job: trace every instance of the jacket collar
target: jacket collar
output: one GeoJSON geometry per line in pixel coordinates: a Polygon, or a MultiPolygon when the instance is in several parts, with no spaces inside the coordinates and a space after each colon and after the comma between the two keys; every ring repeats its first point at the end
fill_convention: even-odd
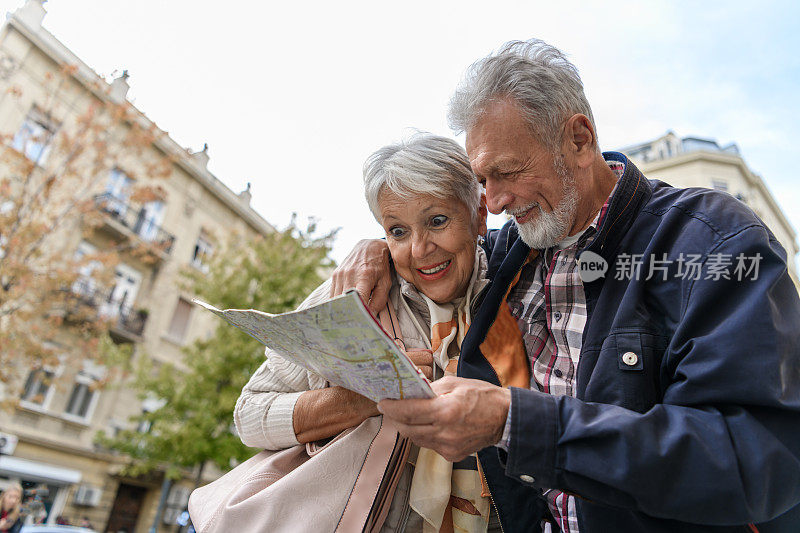
{"type": "Polygon", "coordinates": [[[504,226],[498,235],[497,240],[492,248],[488,263],[488,278],[493,279],[504,262],[512,246],[516,244],[518,240],[524,245],[518,238],[518,233],[517,228],[513,221],[509,221],[504,226]]]}
{"type": "Polygon", "coordinates": [[[618,152],[604,152],[603,156],[605,160],[617,161],[623,163],[625,167],[609,204],[608,210],[597,233],[584,249],[592,251],[600,255],[610,263],[617,246],[629,229],[642,207],[649,201],[653,191],[651,184],[633,163],[624,155],[618,152]]]}

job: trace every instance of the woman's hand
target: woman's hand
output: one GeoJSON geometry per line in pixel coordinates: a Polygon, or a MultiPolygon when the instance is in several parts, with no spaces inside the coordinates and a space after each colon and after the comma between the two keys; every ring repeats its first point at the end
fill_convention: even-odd
{"type": "Polygon", "coordinates": [[[433,358],[431,350],[412,350],[410,351],[406,351],[406,354],[425,376],[429,380],[433,380],[433,358]]]}
{"type": "Polygon", "coordinates": [[[302,393],[295,404],[293,415],[293,427],[297,438],[300,443],[311,442],[335,436],[345,429],[356,426],[368,418],[380,414],[377,410],[376,403],[369,399],[350,390],[337,386],[321,389],[310,390],[302,393]]]}
{"type": "MultiPolygon", "coordinates": [[[[356,426],[368,418],[379,414],[375,402],[357,393],[338,386],[321,389],[310,390],[302,393],[295,404],[293,415],[293,427],[297,440],[301,443],[311,442],[335,436],[345,429],[356,426]]],[[[433,379],[433,358],[431,350],[412,350],[405,353],[429,380],[433,379]]]]}

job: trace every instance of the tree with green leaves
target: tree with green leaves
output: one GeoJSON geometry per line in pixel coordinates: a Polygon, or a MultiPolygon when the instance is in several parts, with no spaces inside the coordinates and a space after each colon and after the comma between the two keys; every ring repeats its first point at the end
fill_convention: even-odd
{"type": "MultiPolygon", "coordinates": [[[[200,339],[184,350],[184,358],[181,367],[165,364],[157,368],[145,358],[135,373],[135,386],[142,398],[157,398],[162,407],[131,419],[139,428],[122,431],[112,438],[100,433],[97,441],[102,445],[124,453],[130,458],[125,474],[139,475],[163,467],[168,478],[177,479],[189,468],[198,467],[197,482],[201,479],[203,465],[210,461],[225,471],[231,467],[231,461],[242,461],[254,452],[245,447],[234,433],[232,415],[236,400],[249,377],[262,362],[264,347],[246,334],[222,321],[208,339],[200,339]]],[[[328,255],[334,233],[315,238],[313,224],[305,231],[298,230],[294,218],[287,228],[252,242],[238,242],[211,260],[208,273],[187,272],[185,281],[200,298],[220,308],[251,308],[276,313],[294,309],[323,280],[323,275],[332,265],[328,255]]]]}

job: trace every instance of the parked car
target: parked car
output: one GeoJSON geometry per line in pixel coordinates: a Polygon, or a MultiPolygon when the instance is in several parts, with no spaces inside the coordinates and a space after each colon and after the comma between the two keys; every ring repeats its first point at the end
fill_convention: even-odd
{"type": "Polygon", "coordinates": [[[94,530],[82,527],[59,525],[26,525],[21,528],[20,533],[98,533],[94,530]]]}

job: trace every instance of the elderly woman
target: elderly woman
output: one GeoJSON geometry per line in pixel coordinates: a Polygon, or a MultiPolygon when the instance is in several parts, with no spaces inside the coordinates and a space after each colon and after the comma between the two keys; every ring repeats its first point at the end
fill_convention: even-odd
{"type": "Polygon", "coordinates": [[[0,532],[5,533],[17,533],[20,529],[22,525],[21,514],[21,505],[23,493],[22,487],[17,483],[13,483],[4,490],[0,496],[0,532]]]}
{"type": "MultiPolygon", "coordinates": [[[[407,141],[381,148],[366,161],[364,168],[365,195],[371,211],[384,230],[395,272],[389,300],[396,312],[406,353],[430,380],[455,372],[459,347],[471,320],[470,306],[486,283],[486,257],[478,243],[486,229],[486,207],[480,186],[472,172],[465,151],[451,139],[421,133],[407,141]]],[[[270,449],[280,449],[333,436],[378,414],[375,403],[342,387],[327,387],[324,378],[294,365],[267,348],[265,361],[242,391],[234,412],[235,425],[243,442],[249,446],[270,449]]],[[[424,522],[429,522],[426,530],[455,527],[471,531],[487,531],[491,505],[482,487],[475,460],[454,466],[433,452],[423,449],[415,453],[401,479],[383,530],[398,531],[422,531],[424,522]],[[434,485],[444,485],[443,496],[430,497],[434,485]]],[[[303,305],[312,305],[326,299],[330,292],[330,280],[313,292],[303,305]]]]}

